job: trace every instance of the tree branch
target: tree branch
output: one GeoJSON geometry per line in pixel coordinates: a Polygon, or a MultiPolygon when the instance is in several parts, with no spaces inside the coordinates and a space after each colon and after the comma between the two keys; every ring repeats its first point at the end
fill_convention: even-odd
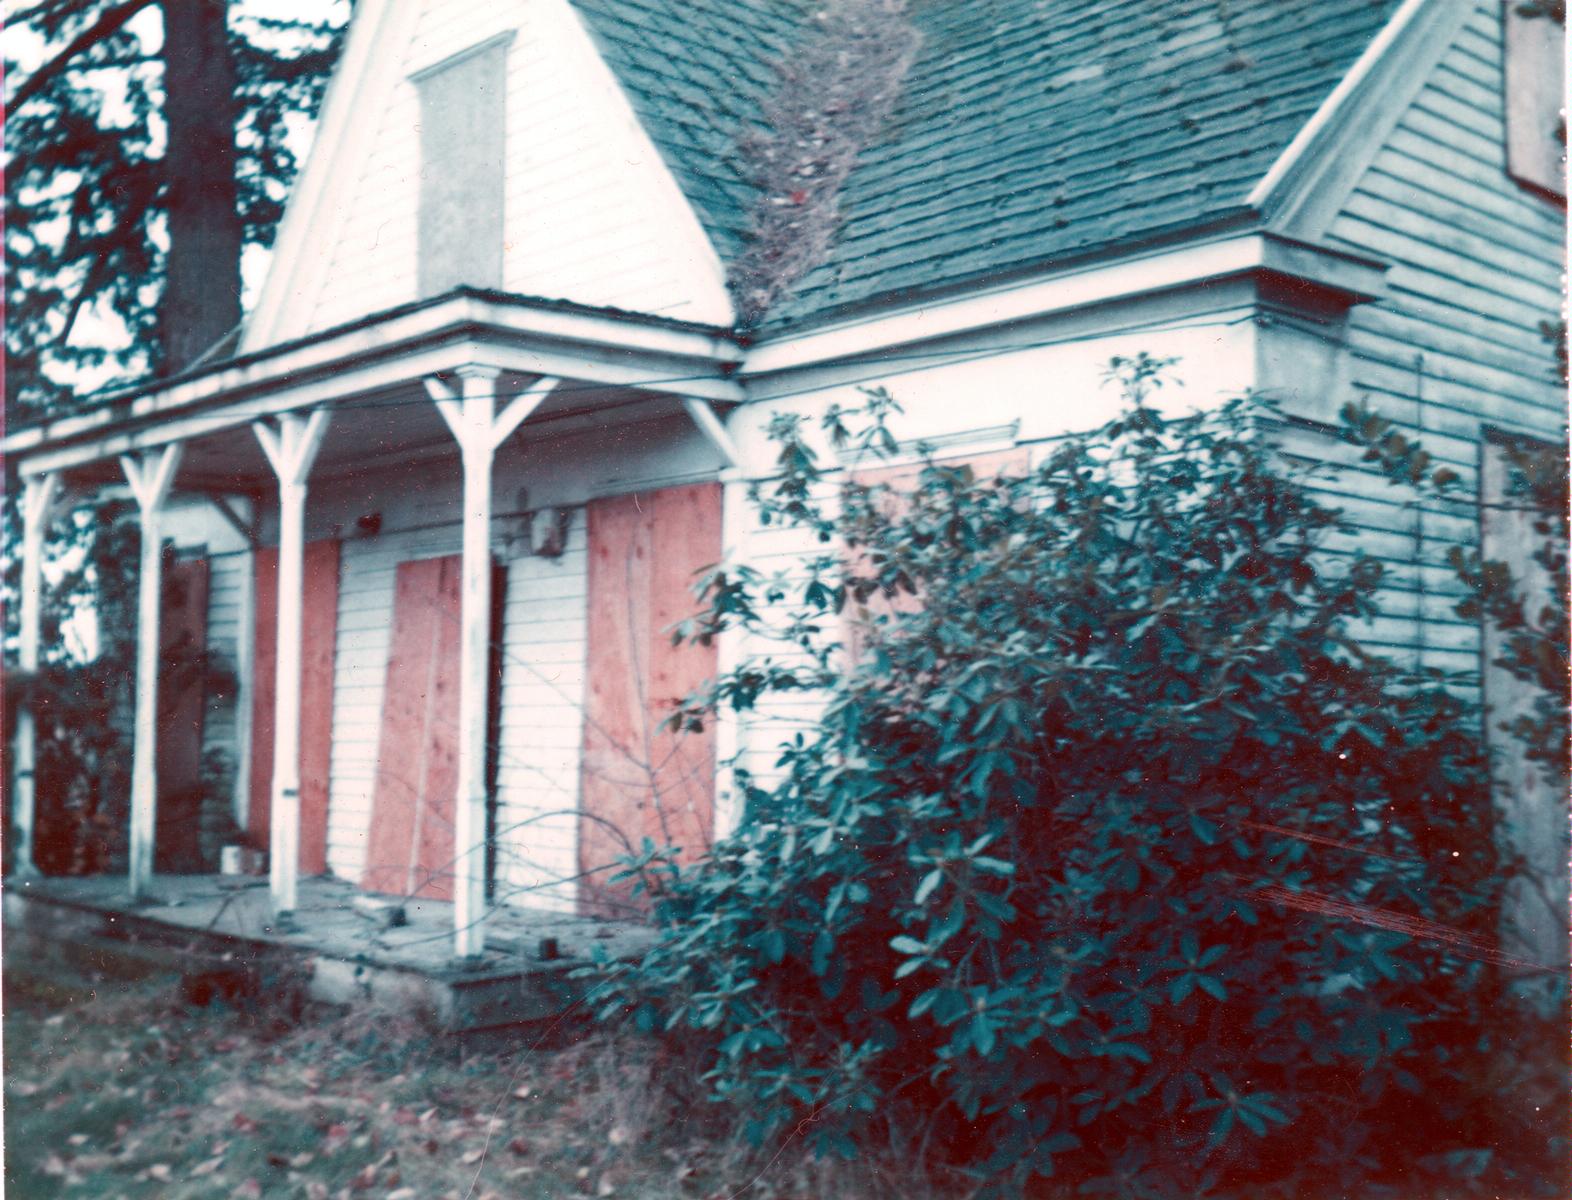
{"type": "Polygon", "coordinates": [[[62,333],[56,343],[62,347],[68,344],[71,333],[83,307],[96,296],[109,272],[114,259],[114,246],[123,236],[129,238],[137,223],[141,221],[152,206],[157,194],[157,187],[146,187],[142,195],[134,201],[109,233],[94,240],[106,249],[92,256],[92,263],[82,285],[72,299],[62,333]]]}
{"type": "Polygon", "coordinates": [[[142,10],[153,4],[156,0],[127,0],[127,2],[102,14],[97,21],[77,35],[55,57],[39,67],[25,80],[4,107],[4,118],[8,123],[20,108],[38,95],[46,85],[68,68],[77,56],[95,44],[117,32],[142,10]]]}

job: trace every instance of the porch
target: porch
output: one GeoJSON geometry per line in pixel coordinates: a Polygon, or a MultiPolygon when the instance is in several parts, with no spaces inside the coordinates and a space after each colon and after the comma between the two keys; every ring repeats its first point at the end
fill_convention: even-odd
{"type": "MultiPolygon", "coordinates": [[[[727,375],[737,347],[716,331],[675,321],[465,289],[125,392],[71,417],[10,433],[3,444],[24,485],[19,661],[24,672],[38,666],[43,532],[60,492],[129,486],[141,521],[134,732],[125,877],[98,884],[146,917],[186,916],[204,905],[162,903],[189,885],[153,877],[160,802],[171,789],[159,752],[171,739],[160,705],[164,547],[174,499],[208,504],[244,541],[246,616],[234,618],[246,655],[237,673],[234,818],[249,845],[268,854],[267,888],[225,888],[209,915],[231,937],[285,929],[314,905],[315,875],[332,871],[340,889],[419,896],[421,918],[376,948],[384,957],[429,935],[432,953],[490,964],[489,926],[506,931],[513,898],[575,906],[642,837],[653,791],[680,792],[688,826],[710,837],[715,775],[733,736],[726,728],[684,756],[662,741],[654,711],[716,671],[709,658],[678,668],[643,645],[675,619],[665,595],[688,596],[696,568],[722,558],[721,490],[739,488],[737,452],[721,419],[742,393],[727,375]],[[648,488],[694,488],[701,512],[660,508],[663,544],[650,546],[648,488]],[[662,563],[659,573],[590,569],[594,552],[662,563]],[[520,647],[540,630],[551,644],[520,647]]],[[[36,878],[34,713],[19,712],[12,782],[13,869],[39,897],[89,884],[36,878]]],[[[360,934],[347,896],[328,905],[360,934]]]]}
{"type": "Polygon", "coordinates": [[[598,952],[614,960],[634,957],[648,945],[653,933],[644,923],[612,921],[507,905],[491,911],[485,953],[462,959],[453,958],[453,904],[416,898],[403,903],[403,923],[389,926],[351,883],[325,876],[301,878],[291,921],[276,921],[266,879],[217,875],[155,875],[142,899],[133,899],[123,876],[35,877],[6,884],[3,913],[9,955],[65,958],[105,976],[131,976],[157,969],[177,969],[188,988],[218,992],[266,990],[275,1000],[294,987],[312,1000],[412,1016],[444,1031],[469,1032],[515,1024],[554,1020],[575,1005],[589,985],[568,976],[598,952]]]}

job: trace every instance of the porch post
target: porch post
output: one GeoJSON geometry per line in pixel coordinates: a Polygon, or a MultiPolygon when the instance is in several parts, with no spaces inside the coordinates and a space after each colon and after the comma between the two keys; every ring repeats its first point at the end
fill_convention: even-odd
{"type": "MultiPolygon", "coordinates": [[[[685,396],[683,406],[702,435],[720,455],[725,465],[718,477],[722,485],[722,561],[730,563],[739,558],[750,511],[747,499],[747,478],[742,451],[708,401],[685,396]]],[[[714,713],[716,769],[712,836],[718,841],[735,833],[741,822],[743,801],[737,782],[736,762],[744,740],[740,716],[734,709],[724,709],[714,713]]],[[[724,631],[717,640],[717,676],[724,677],[736,668],[741,657],[742,630],[734,627],[724,631]]]]}
{"type": "MultiPolygon", "coordinates": [[[[23,533],[20,591],[18,666],[23,675],[33,674],[38,668],[42,590],[41,563],[43,536],[48,514],[58,486],[58,473],[52,472],[26,477],[22,507],[23,533]]],[[[19,707],[15,732],[12,825],[12,869],[19,878],[36,874],[34,850],[36,739],[33,699],[29,697],[19,707]]]]}
{"type": "Polygon", "coordinates": [[[184,445],[176,442],[159,449],[121,456],[120,463],[140,509],[140,552],[136,680],[129,860],[129,886],[132,899],[144,899],[152,881],[156,810],[157,693],[160,658],[160,626],[162,555],[161,513],[180,460],[184,445]]]}
{"type": "Polygon", "coordinates": [[[316,409],[308,417],[292,413],[254,423],[253,430],[279,481],[280,519],[277,587],[274,748],[270,826],[270,892],[275,920],[283,920],[296,910],[299,855],[299,764],[302,634],[304,518],[308,477],[330,417],[327,409],[316,409]]]}
{"type": "Polygon", "coordinates": [[[491,617],[491,562],[490,535],[494,452],[556,385],[558,380],[545,377],[509,402],[499,415],[495,408],[495,386],[499,370],[468,365],[456,371],[459,391],[437,379],[427,378],[426,387],[460,447],[464,476],[463,505],[459,736],[455,811],[454,912],[454,954],[458,958],[478,957],[485,949],[485,840],[486,830],[487,672],[491,617]]]}

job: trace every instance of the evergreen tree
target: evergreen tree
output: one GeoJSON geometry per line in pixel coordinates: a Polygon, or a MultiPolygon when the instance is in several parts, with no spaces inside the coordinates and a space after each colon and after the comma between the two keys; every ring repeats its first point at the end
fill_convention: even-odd
{"type": "Polygon", "coordinates": [[[13,422],[69,404],[75,396],[109,382],[179,370],[220,349],[241,319],[242,263],[247,250],[269,247],[294,173],[300,131],[315,114],[348,17],[347,0],[330,0],[308,18],[271,15],[260,0],[39,0],[11,16],[6,39],[6,294],[7,413],[13,422]]]}

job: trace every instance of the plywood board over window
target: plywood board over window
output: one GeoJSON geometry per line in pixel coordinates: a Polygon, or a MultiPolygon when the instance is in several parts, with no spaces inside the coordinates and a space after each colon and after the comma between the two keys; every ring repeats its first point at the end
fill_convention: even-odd
{"type": "Polygon", "coordinates": [[[693,588],[700,571],[721,559],[721,487],[718,483],[703,483],[593,501],[587,506],[588,566],[587,678],[579,839],[580,911],[601,915],[626,915],[639,905],[628,885],[609,883],[617,857],[639,848],[646,837],[659,846],[679,846],[688,860],[706,851],[713,837],[715,746],[712,722],[701,732],[673,732],[663,723],[679,702],[716,674],[717,654],[714,645],[672,644],[671,627],[698,611],[693,588]]]}
{"type": "MultiPolygon", "coordinates": [[[[851,599],[844,610],[843,629],[848,659],[854,662],[862,658],[879,627],[903,614],[919,612],[922,607],[921,597],[908,592],[899,592],[894,595],[874,594],[861,603],[851,599]]],[[[882,499],[883,511],[892,518],[898,517],[913,491],[918,488],[925,463],[857,469],[850,473],[848,483],[853,487],[886,489],[882,499]]],[[[978,480],[1025,474],[1030,464],[1030,454],[1023,446],[1006,450],[954,455],[934,460],[934,465],[950,468],[969,467],[978,480]]],[[[850,570],[861,573],[872,569],[867,550],[855,552],[847,565],[850,570]]]]}
{"type": "Polygon", "coordinates": [[[1513,178],[1540,191],[1565,199],[1566,128],[1561,111],[1565,84],[1566,32],[1564,24],[1549,13],[1553,5],[1522,0],[1504,0],[1504,71],[1507,171],[1513,178]]]}
{"type": "Polygon", "coordinates": [[[413,76],[419,97],[421,161],[417,229],[417,285],[419,297],[439,295],[461,285],[498,290],[503,281],[504,176],[507,38],[490,40],[413,76]]]}

